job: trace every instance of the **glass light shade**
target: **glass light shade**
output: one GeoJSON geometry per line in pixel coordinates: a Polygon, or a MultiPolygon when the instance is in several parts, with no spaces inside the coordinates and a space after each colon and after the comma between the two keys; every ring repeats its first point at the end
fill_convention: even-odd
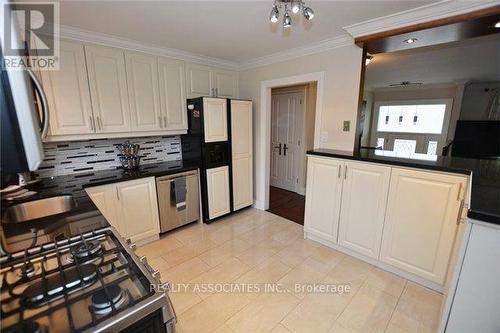
{"type": "Polygon", "coordinates": [[[308,20],[312,20],[314,16],[314,11],[309,7],[304,7],[303,12],[304,17],[308,20]]]}
{"type": "Polygon", "coordinates": [[[292,26],[292,21],[290,15],[286,12],[283,19],[283,27],[287,28],[292,26]]]}
{"type": "Polygon", "coordinates": [[[270,20],[272,23],[276,23],[278,21],[279,13],[277,6],[273,6],[273,7],[270,14],[270,20]]]}

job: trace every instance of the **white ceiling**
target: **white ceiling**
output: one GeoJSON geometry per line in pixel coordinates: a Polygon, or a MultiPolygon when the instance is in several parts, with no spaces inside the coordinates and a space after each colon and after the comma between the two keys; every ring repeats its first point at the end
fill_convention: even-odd
{"type": "Polygon", "coordinates": [[[404,81],[421,82],[425,84],[450,83],[467,80],[476,81],[500,81],[500,36],[500,32],[492,35],[457,42],[390,53],[377,54],[367,68],[365,76],[365,90],[372,90],[378,88],[387,87],[392,84],[404,81]]]}
{"type": "Polygon", "coordinates": [[[144,44],[177,49],[210,57],[236,62],[241,62],[332,38],[347,35],[342,27],[375,18],[418,7],[435,1],[306,1],[316,14],[313,21],[308,22],[298,15],[293,16],[293,28],[283,29],[280,24],[272,25],[268,19],[273,0],[242,1],[238,0],[227,1],[136,1],[61,1],[60,10],[60,24],[98,33],[111,35],[140,42],[144,44]]]}

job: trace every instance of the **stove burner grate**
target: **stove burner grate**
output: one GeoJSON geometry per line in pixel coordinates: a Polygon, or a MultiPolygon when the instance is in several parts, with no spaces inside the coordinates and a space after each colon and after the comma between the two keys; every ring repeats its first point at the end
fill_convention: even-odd
{"type": "Polygon", "coordinates": [[[92,240],[94,241],[86,241],[74,247],[71,252],[73,256],[79,259],[85,258],[96,254],[101,252],[102,251],[102,247],[101,243],[97,240],[92,240]]]}
{"type": "Polygon", "coordinates": [[[92,312],[98,315],[104,315],[109,313],[114,309],[112,308],[118,309],[128,303],[129,297],[126,291],[124,291],[118,284],[114,284],[105,287],[102,289],[94,293],[91,298],[91,304],[92,312]]]}

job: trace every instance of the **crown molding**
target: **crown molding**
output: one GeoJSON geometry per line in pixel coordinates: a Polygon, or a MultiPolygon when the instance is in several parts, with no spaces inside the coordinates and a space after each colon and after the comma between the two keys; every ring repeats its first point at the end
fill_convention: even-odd
{"type": "Polygon", "coordinates": [[[69,26],[61,25],[60,28],[60,37],[90,43],[132,50],[156,55],[169,57],[196,63],[218,67],[230,70],[238,70],[240,65],[236,62],[232,62],[224,59],[210,57],[181,50],[177,49],[142,43],[138,41],[123,38],[107,34],[93,32],[69,26]]]}
{"type": "Polygon", "coordinates": [[[474,0],[445,0],[393,14],[350,25],[343,28],[346,31],[354,38],[364,36],[408,26],[422,23],[444,18],[459,15],[500,5],[500,0],[484,0],[480,1],[474,0]]]}
{"type": "Polygon", "coordinates": [[[354,44],[354,39],[347,35],[342,35],[329,39],[284,51],[252,59],[239,63],[239,70],[241,71],[268,65],[293,59],[309,55],[328,51],[337,48],[352,45],[354,44]]]}

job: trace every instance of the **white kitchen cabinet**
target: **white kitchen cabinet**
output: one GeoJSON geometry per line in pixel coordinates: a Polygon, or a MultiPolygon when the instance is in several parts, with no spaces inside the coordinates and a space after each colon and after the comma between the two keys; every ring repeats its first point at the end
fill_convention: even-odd
{"type": "Polygon", "coordinates": [[[188,98],[193,98],[203,96],[214,96],[213,71],[212,67],[195,64],[186,64],[186,73],[187,95],[188,98]]]}
{"type": "Polygon", "coordinates": [[[342,199],[340,215],[339,227],[338,244],[370,257],[378,259],[383,230],[386,204],[391,172],[391,167],[372,164],[353,162],[345,162],[344,179],[342,189],[342,199]]]}
{"type": "Polygon", "coordinates": [[[464,177],[431,172],[427,172],[398,168],[392,168],[391,179],[383,235],[380,257],[381,261],[439,284],[444,283],[457,228],[457,221],[459,213],[465,194],[466,178],[464,177]]]}
{"type": "Polygon", "coordinates": [[[43,87],[46,94],[49,107],[50,125],[50,134],[55,136],[60,135],[85,134],[94,132],[94,126],[90,95],[85,64],[85,59],[84,48],[82,44],[61,40],[60,45],[60,66],[59,70],[49,71],[40,71],[40,75],[43,87]]]}
{"type": "Polygon", "coordinates": [[[252,101],[231,100],[231,139],[232,161],[233,195],[233,210],[237,210],[249,206],[253,204],[253,141],[252,134],[253,130],[252,123],[252,101]]]}
{"type": "Polygon", "coordinates": [[[209,220],[226,214],[230,212],[229,176],[229,170],[227,165],[222,167],[214,168],[206,170],[208,199],[208,206],[209,220]]]}
{"type": "Polygon", "coordinates": [[[204,96],[227,98],[238,98],[238,73],[234,71],[224,70],[208,66],[196,64],[186,64],[186,77],[187,97],[192,98],[204,96]]]}
{"type": "Polygon", "coordinates": [[[155,180],[154,176],[140,179],[87,188],[86,190],[92,200],[111,225],[115,227],[122,237],[129,239],[133,242],[139,242],[152,239],[158,236],[160,232],[155,180]]]}
{"type": "Polygon", "coordinates": [[[187,119],[185,85],[185,66],[183,61],[162,57],[158,57],[159,86],[160,94],[161,124],[161,128],[167,130],[187,130],[188,126],[187,119]]]}
{"type": "Polygon", "coordinates": [[[95,117],[97,132],[113,133],[114,132],[127,132],[131,130],[130,111],[127,87],[127,82],[124,52],[123,50],[108,47],[92,45],[85,45],[85,51],[93,113],[95,117]]]}
{"type": "Polygon", "coordinates": [[[308,233],[334,243],[337,243],[338,224],[341,201],[342,181],[342,170],[344,162],[340,160],[330,158],[314,157],[309,156],[308,158],[305,213],[304,228],[305,233],[308,233]]]}
{"type": "Polygon", "coordinates": [[[211,142],[226,141],[228,140],[227,121],[227,100],[219,98],[203,98],[203,104],[204,130],[204,136],[205,142],[211,142]]]}
{"type": "Polygon", "coordinates": [[[117,215],[121,222],[125,231],[126,238],[130,238],[132,242],[137,242],[141,240],[150,238],[159,235],[160,230],[159,223],[158,206],[156,192],[155,177],[151,177],[124,182],[116,183],[116,190],[120,208],[117,215]]]}
{"type": "Polygon", "coordinates": [[[215,82],[214,81],[215,95],[216,97],[231,98],[238,98],[238,76],[237,72],[221,70],[216,70],[213,75],[215,82]]]}
{"type": "Polygon", "coordinates": [[[128,95],[130,103],[131,125],[132,130],[137,131],[141,131],[160,130],[162,123],[160,105],[160,101],[158,85],[158,68],[157,57],[141,53],[126,51],[125,53],[128,95]]]}
{"type": "Polygon", "coordinates": [[[87,193],[93,202],[109,223],[125,238],[125,230],[120,220],[117,215],[117,210],[119,209],[118,204],[117,196],[114,184],[106,185],[86,188],[87,193]]]}

